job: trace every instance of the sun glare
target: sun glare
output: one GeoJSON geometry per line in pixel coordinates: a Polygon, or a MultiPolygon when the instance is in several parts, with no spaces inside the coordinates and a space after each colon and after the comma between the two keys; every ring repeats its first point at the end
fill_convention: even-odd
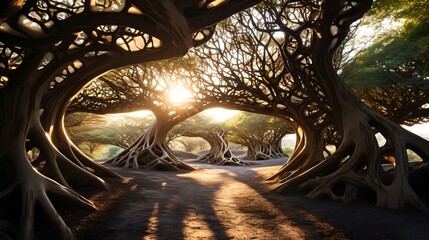
{"type": "Polygon", "coordinates": [[[175,86],[168,91],[168,96],[169,102],[173,104],[174,105],[181,105],[185,103],[193,101],[192,100],[192,92],[189,90],[183,87],[179,86],[175,86]]]}
{"type": "Polygon", "coordinates": [[[237,114],[240,112],[236,110],[229,110],[222,108],[213,108],[205,111],[204,110],[204,114],[205,114],[213,119],[213,120],[218,121],[220,122],[225,121],[237,114]]]}

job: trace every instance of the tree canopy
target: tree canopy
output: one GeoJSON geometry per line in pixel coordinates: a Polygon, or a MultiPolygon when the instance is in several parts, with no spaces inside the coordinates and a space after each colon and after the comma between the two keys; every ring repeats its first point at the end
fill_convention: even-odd
{"type": "Polygon", "coordinates": [[[282,145],[281,147],[282,140],[285,135],[294,133],[294,131],[290,125],[283,119],[278,118],[265,115],[242,112],[229,119],[227,123],[230,141],[247,146],[248,150],[245,160],[265,160],[275,158],[287,157],[282,150],[282,145]]]}
{"type": "MultiPolygon", "coordinates": [[[[190,170],[194,169],[176,158],[165,142],[169,130],[190,116],[212,105],[275,116],[289,122],[297,134],[297,145],[290,159],[270,178],[277,191],[305,190],[311,198],[326,195],[333,199],[348,202],[360,196],[359,192],[368,190],[374,193],[377,206],[395,209],[407,204],[427,212],[427,207],[413,187],[419,176],[410,165],[407,149],[420,156],[422,168],[429,162],[429,142],[409,132],[387,118],[384,110],[377,112],[365,105],[345,83],[334,67],[334,55],[348,35],[351,25],[371,9],[373,0],[310,1],[268,0],[248,11],[241,11],[262,1],[258,0],[157,1],[153,0],[104,1],[82,0],[59,1],[41,0],[36,1],[6,1],[0,11],[0,171],[1,223],[0,236],[9,239],[32,239],[37,238],[72,239],[73,235],[57,211],[53,203],[66,201],[81,207],[96,209],[94,204],[77,192],[84,187],[106,188],[106,183],[99,177],[119,177],[109,169],[85,157],[68,141],[63,119],[73,96],[93,79],[112,69],[186,55],[191,48],[201,46],[187,55],[179,68],[172,68],[176,77],[180,77],[195,96],[192,106],[163,108],[155,95],[146,96],[157,118],[148,131],[125,152],[111,161],[119,166],[190,170]],[[216,23],[238,12],[242,13],[226,21],[215,33],[216,23]],[[27,149],[38,149],[39,155],[28,158],[27,149]],[[387,141],[381,147],[378,143],[376,132],[387,141]],[[389,169],[382,167],[387,160],[392,163],[389,169]]],[[[343,77],[350,76],[350,82],[365,78],[375,84],[382,81],[411,82],[427,80],[428,34],[428,7],[425,1],[381,1],[375,1],[375,8],[392,10],[396,18],[405,18],[404,26],[411,30],[383,38],[356,59],[351,70],[344,66],[343,77]],[[388,74],[381,76],[377,70],[388,74]]],[[[125,85],[113,85],[106,81],[87,92],[87,97],[104,96],[108,100],[101,104],[93,104],[78,96],[76,101],[91,111],[96,108],[108,111],[111,106],[130,109],[118,100],[128,96],[128,88],[140,91],[151,84],[147,82],[135,88],[128,78],[125,85]],[[111,92],[108,88],[125,87],[123,92],[111,92]]],[[[227,151],[226,131],[218,129],[212,142],[220,145],[221,160],[228,158],[239,164],[227,151]]],[[[133,71],[131,67],[104,75],[124,77],[121,71],[133,71]]],[[[140,78],[148,72],[138,70],[130,73],[140,78]]],[[[384,13],[375,11],[373,20],[382,17],[384,13]]],[[[423,110],[428,105],[420,104],[423,110]]]]}

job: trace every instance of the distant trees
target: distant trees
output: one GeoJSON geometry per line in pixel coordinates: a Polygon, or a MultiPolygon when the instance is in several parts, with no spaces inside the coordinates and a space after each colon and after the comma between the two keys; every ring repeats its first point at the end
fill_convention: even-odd
{"type": "Polygon", "coordinates": [[[295,133],[292,128],[285,120],[260,114],[242,112],[227,121],[229,136],[232,142],[241,144],[248,147],[247,154],[244,160],[264,160],[276,158],[282,158],[287,156],[282,149],[282,140],[285,135],[295,133]]]}
{"type": "Polygon", "coordinates": [[[185,123],[188,129],[184,128],[180,128],[180,136],[193,137],[198,137],[202,138],[207,141],[210,145],[210,150],[205,154],[197,159],[197,161],[213,164],[222,165],[244,165],[245,163],[234,155],[231,150],[229,144],[228,138],[228,134],[229,130],[223,123],[214,121],[202,113],[191,118],[185,123]]]}
{"type": "Polygon", "coordinates": [[[116,133],[110,128],[103,128],[105,120],[99,116],[88,114],[81,113],[79,114],[70,115],[66,118],[65,123],[66,129],[71,140],[89,157],[93,158],[102,145],[113,144],[115,138],[116,133]]]}

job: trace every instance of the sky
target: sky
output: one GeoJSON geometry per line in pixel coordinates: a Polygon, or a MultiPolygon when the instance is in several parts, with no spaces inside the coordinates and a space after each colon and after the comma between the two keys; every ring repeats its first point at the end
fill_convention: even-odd
{"type": "Polygon", "coordinates": [[[429,123],[425,123],[423,124],[417,124],[410,127],[406,126],[402,126],[406,129],[420,136],[429,140],[429,123]]]}

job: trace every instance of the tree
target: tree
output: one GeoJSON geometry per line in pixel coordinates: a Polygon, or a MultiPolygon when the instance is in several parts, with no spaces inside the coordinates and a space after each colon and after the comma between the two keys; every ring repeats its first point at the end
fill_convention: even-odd
{"type": "Polygon", "coordinates": [[[249,107],[253,103],[252,109],[257,112],[266,112],[290,120],[297,133],[297,144],[294,153],[287,162],[271,179],[277,183],[277,190],[310,189],[309,197],[325,195],[347,202],[355,199],[360,191],[370,189],[376,197],[378,207],[398,208],[406,204],[410,204],[419,209],[427,209],[411,186],[409,178],[414,172],[409,169],[406,149],[414,150],[426,163],[429,158],[429,145],[427,141],[411,133],[372,110],[361,101],[337,74],[332,62],[335,51],[347,34],[349,26],[363,15],[371,6],[372,1],[350,1],[301,2],[289,1],[274,2],[266,1],[264,6],[241,14],[238,20],[244,28],[237,25],[230,26],[219,34],[230,39],[221,43],[211,41],[198,53],[202,61],[210,55],[206,68],[200,72],[202,81],[194,81],[207,89],[213,85],[222,85],[229,96],[224,102],[236,103],[249,107]],[[394,172],[386,172],[381,165],[387,157],[395,163],[394,172]],[[378,131],[388,142],[383,146],[379,146],[375,135],[378,131]],[[203,77],[211,74],[216,75],[215,80],[211,77],[203,77]],[[233,44],[248,42],[245,46],[233,44]],[[246,28],[259,30],[246,32],[246,28]]]}
{"type": "MultiPolygon", "coordinates": [[[[82,0],[68,1],[40,1],[25,1],[21,6],[1,9],[0,50],[0,108],[2,112],[0,116],[0,163],[2,194],[1,219],[8,226],[0,231],[3,238],[24,239],[34,238],[35,226],[42,228],[43,224],[34,224],[35,219],[46,219],[46,231],[36,231],[56,239],[72,239],[72,234],[51,203],[51,199],[61,199],[61,202],[72,202],[80,206],[95,207],[91,202],[73,190],[68,182],[104,185],[103,181],[77,164],[77,159],[69,159],[51,142],[50,126],[63,128],[58,122],[64,112],[65,104],[79,89],[93,78],[111,69],[135,63],[158,60],[185,54],[189,48],[196,46],[208,40],[213,32],[213,24],[239,11],[256,3],[258,1],[227,1],[214,5],[209,0],[202,4],[198,1],[86,1],[82,0]],[[30,163],[26,154],[26,141],[40,150],[39,158],[30,163]]],[[[17,2],[22,1],[6,1],[6,5],[17,2]]],[[[97,165],[87,160],[86,164],[97,165]]]]}
{"type": "Polygon", "coordinates": [[[168,61],[144,65],[136,65],[113,71],[103,76],[81,92],[73,101],[68,108],[69,112],[83,111],[101,114],[106,113],[112,113],[127,112],[135,110],[149,110],[153,112],[156,118],[154,122],[140,138],[117,156],[107,162],[117,166],[167,170],[192,170],[194,169],[176,157],[169,147],[167,139],[169,131],[176,125],[207,107],[206,105],[201,105],[193,98],[198,96],[183,83],[172,77],[168,70],[181,71],[180,67],[175,67],[168,61]]]}
{"type": "Polygon", "coordinates": [[[227,121],[230,140],[233,142],[247,146],[248,150],[245,159],[248,160],[266,160],[276,158],[282,158],[287,156],[282,149],[281,143],[283,138],[286,134],[295,133],[287,122],[282,119],[264,115],[242,112],[227,121]]]}
{"type": "Polygon", "coordinates": [[[306,187],[312,189],[310,196],[314,197],[326,194],[332,198],[348,201],[356,197],[357,193],[362,187],[371,189],[375,193],[377,200],[377,205],[392,208],[397,208],[408,203],[420,209],[426,208],[409,184],[408,158],[405,150],[409,148],[417,153],[424,159],[428,160],[428,142],[404,129],[376,113],[361,102],[336,74],[331,64],[333,52],[346,35],[348,26],[355,19],[361,17],[364,12],[370,8],[372,1],[360,1],[353,6],[349,5],[345,8],[328,2],[324,3],[320,18],[311,24],[321,37],[313,37],[309,46],[310,52],[299,47],[294,52],[301,54],[307,58],[305,62],[300,63],[303,75],[322,89],[313,89],[319,98],[328,100],[324,103],[333,110],[332,115],[333,124],[340,137],[339,143],[335,152],[320,162],[314,162],[311,167],[304,172],[291,174],[289,167],[292,163],[288,162],[285,166],[277,175],[280,179],[280,190],[292,187],[306,187]],[[385,157],[393,157],[395,164],[395,170],[388,181],[383,180],[385,173],[380,165],[385,157]],[[380,132],[387,141],[386,145],[379,147],[374,135],[374,130],[380,132]]]}
{"type": "Polygon", "coordinates": [[[428,103],[429,89],[426,87],[422,87],[417,84],[411,84],[393,83],[380,86],[367,88],[368,87],[354,87],[353,90],[362,100],[366,104],[379,113],[388,118],[396,123],[411,126],[415,124],[424,123],[429,121],[429,101],[428,103]]]}
{"type": "Polygon", "coordinates": [[[124,149],[128,148],[129,147],[141,137],[149,128],[151,124],[154,120],[155,119],[151,116],[152,117],[139,118],[138,120],[136,119],[131,119],[127,118],[125,121],[121,122],[119,127],[116,131],[119,136],[116,140],[116,145],[124,149]]]}
{"type": "Polygon", "coordinates": [[[428,115],[426,110],[428,85],[427,80],[429,72],[429,45],[427,40],[429,33],[427,28],[429,8],[420,1],[397,1],[384,0],[376,1],[368,16],[364,18],[362,26],[367,27],[377,21],[384,22],[388,21],[401,23],[395,28],[380,34],[373,40],[374,44],[357,55],[352,62],[346,65],[341,76],[366,103],[378,112],[397,123],[409,125],[426,121],[428,115]]]}
{"type": "Polygon", "coordinates": [[[101,149],[102,145],[113,144],[116,136],[114,129],[110,128],[105,128],[101,127],[106,125],[105,119],[99,116],[87,116],[91,114],[84,114],[80,113],[82,114],[67,116],[65,122],[69,137],[71,141],[79,147],[84,153],[86,155],[93,158],[97,151],[101,149]]]}
{"type": "Polygon", "coordinates": [[[245,165],[246,163],[234,156],[229,147],[229,143],[227,133],[227,128],[222,126],[222,123],[211,120],[206,116],[202,114],[198,114],[188,120],[185,126],[178,126],[179,129],[175,129],[174,132],[179,132],[181,136],[192,137],[200,137],[207,141],[210,145],[210,150],[205,154],[197,159],[197,161],[211,164],[224,165],[245,165]]]}
{"type": "Polygon", "coordinates": [[[207,148],[208,142],[201,138],[183,137],[179,136],[170,142],[170,144],[174,144],[175,143],[179,144],[183,146],[185,151],[193,153],[201,151],[207,148]]]}

